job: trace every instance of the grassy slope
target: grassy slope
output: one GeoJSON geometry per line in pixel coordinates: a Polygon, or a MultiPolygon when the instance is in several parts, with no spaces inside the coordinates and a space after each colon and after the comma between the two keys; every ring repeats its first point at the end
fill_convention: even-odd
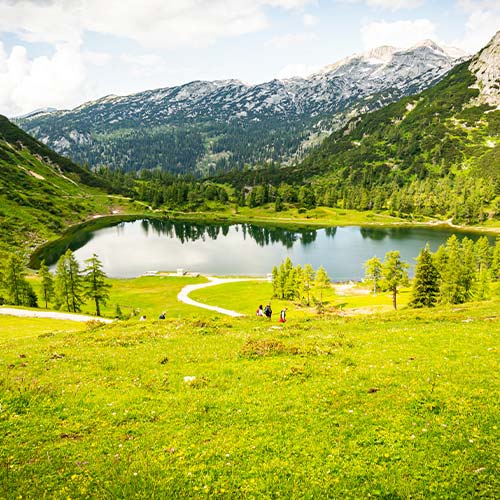
{"type": "Polygon", "coordinates": [[[294,319],[278,330],[257,319],[169,319],[165,321],[129,322],[86,331],[61,331],[61,323],[54,320],[51,333],[37,321],[25,320],[25,329],[12,332],[0,326],[0,464],[0,497],[59,497],[129,498],[146,494],[151,498],[219,496],[225,498],[261,496],[291,498],[372,496],[430,498],[494,497],[498,491],[497,350],[499,301],[430,311],[420,311],[359,318],[294,319]],[[185,376],[197,376],[193,384],[184,383],[185,376]]]}
{"type": "Polygon", "coordinates": [[[99,180],[86,170],[53,152],[11,123],[0,115],[0,250],[19,247],[32,248],[41,242],[59,233],[70,224],[80,221],[95,213],[110,212],[112,204],[119,204],[121,200],[108,198],[99,180]]]}

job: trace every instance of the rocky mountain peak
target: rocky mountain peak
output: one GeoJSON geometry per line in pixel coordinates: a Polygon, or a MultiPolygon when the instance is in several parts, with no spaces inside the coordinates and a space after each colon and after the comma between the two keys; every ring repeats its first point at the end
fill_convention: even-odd
{"type": "Polygon", "coordinates": [[[477,100],[480,103],[485,103],[500,109],[500,31],[498,31],[489,43],[478,55],[474,57],[469,67],[470,71],[476,76],[477,82],[475,87],[479,89],[480,94],[477,100]]]}

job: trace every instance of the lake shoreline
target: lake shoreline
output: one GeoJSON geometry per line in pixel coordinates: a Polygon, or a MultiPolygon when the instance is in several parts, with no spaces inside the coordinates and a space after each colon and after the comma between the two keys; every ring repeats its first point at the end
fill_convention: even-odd
{"type": "Polygon", "coordinates": [[[354,227],[382,229],[387,228],[423,228],[439,230],[451,230],[459,232],[468,232],[493,236],[500,236],[500,227],[470,226],[453,224],[451,220],[441,221],[437,220],[429,221],[406,221],[402,220],[388,221],[362,221],[358,222],[332,219],[326,220],[307,218],[300,219],[255,217],[235,214],[228,215],[186,212],[160,213],[146,213],[132,214],[94,214],[91,218],[79,223],[71,225],[58,237],[47,241],[35,249],[31,254],[29,264],[30,269],[38,269],[47,249],[57,246],[67,249],[73,236],[79,232],[88,233],[125,222],[132,222],[144,219],[175,222],[233,225],[240,224],[250,224],[264,228],[272,227],[292,231],[323,229],[333,227],[354,227]]]}

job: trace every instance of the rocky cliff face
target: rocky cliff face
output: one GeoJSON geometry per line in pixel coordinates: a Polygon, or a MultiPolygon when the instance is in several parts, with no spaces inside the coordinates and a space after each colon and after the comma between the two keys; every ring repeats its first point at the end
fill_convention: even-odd
{"type": "Polygon", "coordinates": [[[469,67],[470,71],[477,77],[477,87],[480,92],[477,102],[481,103],[485,103],[500,109],[500,30],[485,48],[474,58],[469,67]]]}

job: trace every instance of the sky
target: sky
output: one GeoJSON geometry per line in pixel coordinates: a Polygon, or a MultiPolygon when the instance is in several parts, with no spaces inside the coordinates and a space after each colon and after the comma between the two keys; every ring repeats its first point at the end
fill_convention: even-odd
{"type": "Polygon", "coordinates": [[[350,55],[383,45],[406,48],[424,39],[431,39],[440,44],[461,48],[472,55],[488,42],[500,27],[500,0],[0,0],[0,114],[13,117],[41,108],[71,109],[87,101],[111,94],[124,95],[149,89],[174,86],[196,80],[238,79],[248,83],[261,83],[272,79],[306,75],[350,55]]]}

